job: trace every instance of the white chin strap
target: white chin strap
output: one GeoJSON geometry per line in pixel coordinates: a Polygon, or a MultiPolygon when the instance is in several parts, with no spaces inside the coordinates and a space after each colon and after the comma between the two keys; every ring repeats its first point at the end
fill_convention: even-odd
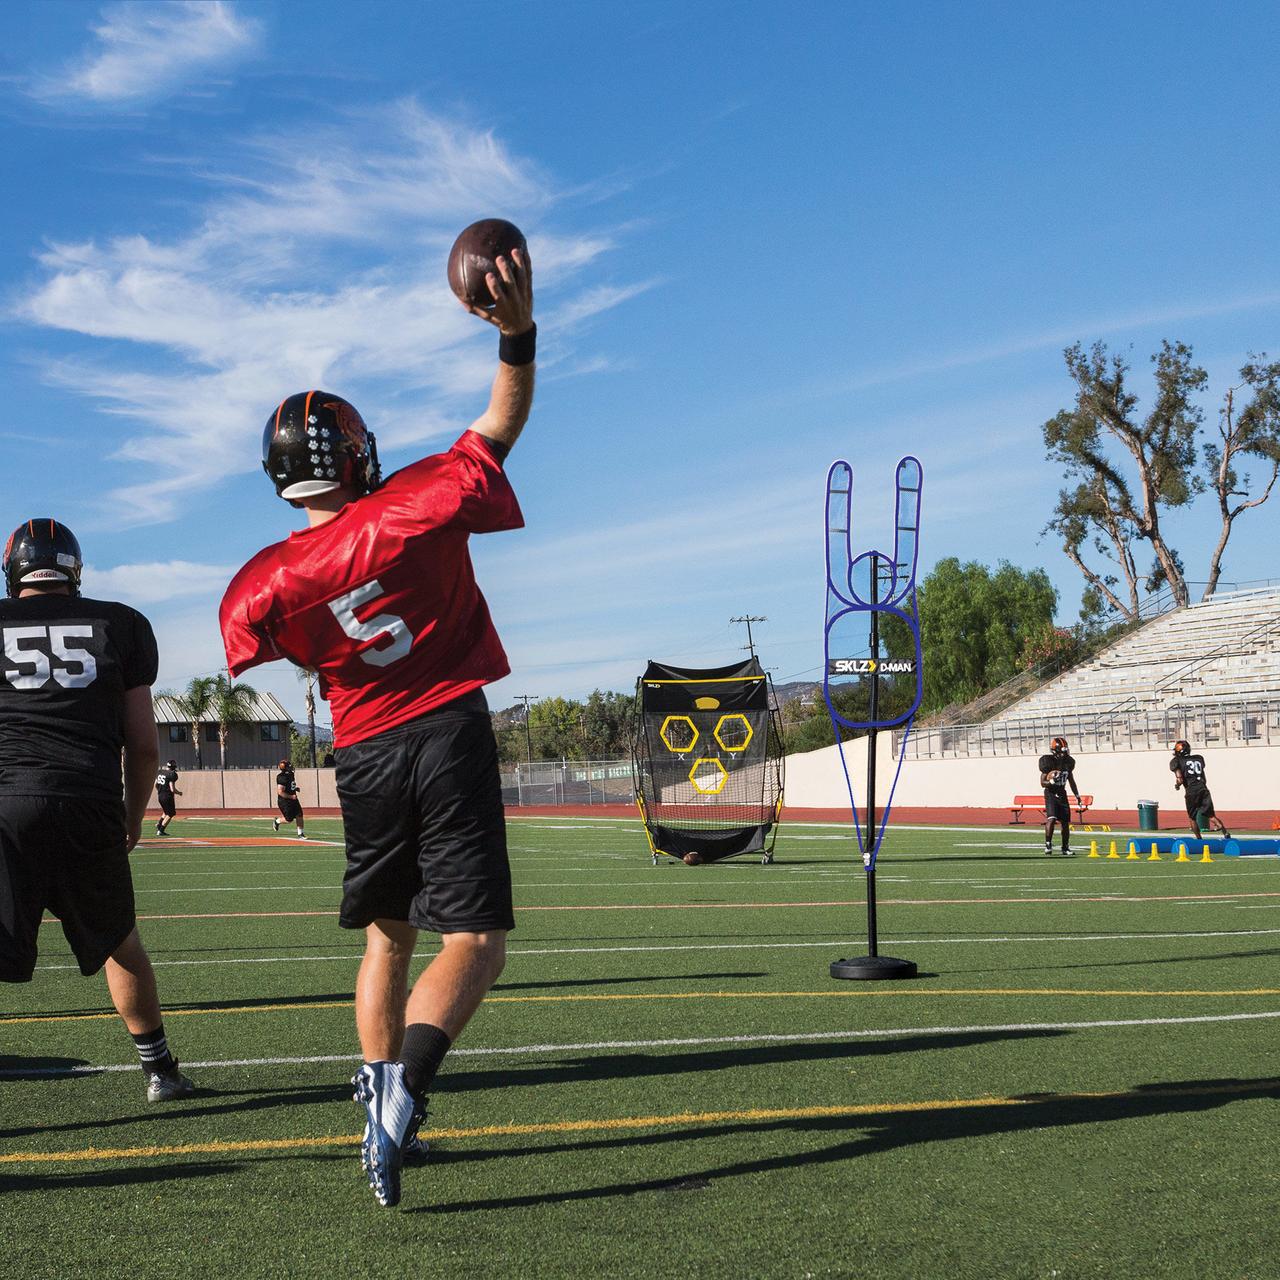
{"type": "Polygon", "coordinates": [[[281,491],[280,496],[289,500],[294,500],[317,496],[336,490],[340,487],[339,482],[332,480],[306,480],[293,483],[281,491]]]}

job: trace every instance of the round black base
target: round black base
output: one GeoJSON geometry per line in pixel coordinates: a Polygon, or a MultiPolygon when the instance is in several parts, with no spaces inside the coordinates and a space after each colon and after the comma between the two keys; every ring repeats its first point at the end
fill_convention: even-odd
{"type": "Polygon", "coordinates": [[[837,960],[830,965],[831,978],[859,980],[908,979],[918,976],[916,963],[907,960],[883,956],[868,956],[837,960]]]}

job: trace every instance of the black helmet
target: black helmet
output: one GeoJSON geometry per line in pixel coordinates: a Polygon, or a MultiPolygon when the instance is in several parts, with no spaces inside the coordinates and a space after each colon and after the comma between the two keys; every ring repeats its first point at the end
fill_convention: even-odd
{"type": "Polygon", "coordinates": [[[1052,738],[1051,745],[1051,751],[1055,754],[1065,754],[1068,750],[1068,744],[1066,738],[1060,736],[1052,738]]]}
{"type": "Polygon", "coordinates": [[[1185,756],[1191,754],[1191,745],[1186,740],[1178,740],[1173,747],[1173,752],[1175,756],[1185,756]]]}
{"type": "Polygon", "coordinates": [[[3,567],[8,597],[17,597],[23,586],[37,586],[48,583],[67,583],[72,595],[79,595],[82,567],[82,555],[77,539],[69,529],[56,523],[52,518],[35,518],[22,523],[10,536],[4,550],[3,567]]]}
{"type": "Polygon", "coordinates": [[[263,434],[263,468],[274,483],[278,495],[298,505],[297,500],[348,487],[363,495],[378,487],[381,481],[375,441],[355,407],[342,398],[317,389],[287,397],[268,420],[263,434]]]}

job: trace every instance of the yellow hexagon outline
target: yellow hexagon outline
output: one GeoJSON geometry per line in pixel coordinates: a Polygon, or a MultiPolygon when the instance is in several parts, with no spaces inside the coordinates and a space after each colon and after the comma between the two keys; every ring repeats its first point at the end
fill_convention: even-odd
{"type": "Polygon", "coordinates": [[[723,789],[727,782],[728,774],[723,765],[717,757],[700,757],[693,762],[688,775],[688,779],[696,792],[703,795],[718,795],[723,789]],[[695,776],[698,767],[703,764],[712,764],[719,770],[720,776],[719,785],[712,789],[708,789],[700,786],[695,776]]]}
{"type": "Polygon", "coordinates": [[[720,717],[712,734],[716,741],[724,751],[733,754],[745,751],[749,746],[754,734],[754,730],[744,713],[727,713],[720,717]],[[737,719],[742,721],[747,731],[746,739],[741,746],[734,747],[727,744],[720,737],[721,728],[726,720],[737,719]]]}
{"type": "Polygon", "coordinates": [[[659,731],[659,736],[668,750],[674,754],[686,754],[696,746],[699,739],[699,732],[696,725],[688,715],[668,715],[663,721],[659,731]],[[689,744],[682,747],[677,747],[670,743],[666,736],[668,725],[674,721],[684,721],[691,729],[693,736],[689,744]]]}

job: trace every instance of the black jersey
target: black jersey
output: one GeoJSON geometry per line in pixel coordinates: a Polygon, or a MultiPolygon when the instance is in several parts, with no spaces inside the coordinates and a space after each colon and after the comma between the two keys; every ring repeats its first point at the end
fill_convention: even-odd
{"type": "Polygon", "coordinates": [[[283,788],[285,796],[296,796],[299,790],[294,773],[291,769],[290,771],[279,771],[276,778],[276,784],[278,788],[283,788]]]}
{"type": "Polygon", "coordinates": [[[179,776],[176,770],[166,768],[162,768],[157,775],[155,786],[157,796],[163,799],[171,799],[179,776]]]}
{"type": "Polygon", "coordinates": [[[1040,774],[1048,779],[1042,784],[1046,792],[1060,794],[1065,797],[1068,780],[1074,785],[1073,773],[1075,762],[1071,755],[1048,754],[1040,757],[1038,763],[1040,774]]]}
{"type": "Polygon", "coordinates": [[[156,642],[150,623],[142,614],[124,604],[53,594],[0,600],[0,794],[122,797],[122,752],[124,743],[124,695],[127,690],[155,683],[158,661],[156,642]]]}
{"type": "Polygon", "coordinates": [[[1181,772],[1183,785],[1189,795],[1207,791],[1207,785],[1205,763],[1203,756],[1196,754],[1189,755],[1175,755],[1170,763],[1170,770],[1175,773],[1181,772]]]}

